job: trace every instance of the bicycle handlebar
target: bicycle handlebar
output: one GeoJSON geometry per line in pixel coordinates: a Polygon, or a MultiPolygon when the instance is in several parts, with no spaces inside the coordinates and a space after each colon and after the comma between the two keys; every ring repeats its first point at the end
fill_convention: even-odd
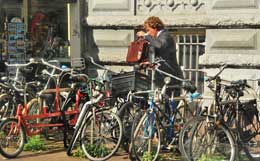
{"type": "Polygon", "coordinates": [[[163,71],[157,68],[159,67],[156,67],[155,69],[157,72],[158,70],[158,72],[170,77],[174,79],[178,80],[182,82],[187,82],[191,80],[185,79],[183,79],[168,73],[163,71]]]}
{"type": "Polygon", "coordinates": [[[94,57],[88,56],[88,58],[89,58],[91,63],[96,66],[107,71],[109,71],[113,73],[115,73],[115,72],[101,65],[96,63],[93,58],[94,57]]]}
{"type": "Polygon", "coordinates": [[[56,69],[60,71],[64,71],[68,69],[63,69],[54,65],[51,64],[43,59],[41,59],[42,63],[47,66],[52,67],[50,68],[56,69]]]}
{"type": "Polygon", "coordinates": [[[24,64],[10,64],[6,62],[5,61],[5,65],[8,67],[19,67],[17,68],[22,67],[23,67],[30,66],[28,65],[39,63],[37,62],[31,62],[24,64]]]}
{"type": "Polygon", "coordinates": [[[161,66],[161,62],[165,62],[165,63],[167,62],[163,59],[157,59],[155,62],[151,63],[150,62],[136,66],[137,70],[139,67],[140,69],[142,65],[146,65],[148,67],[152,68],[158,72],[165,75],[177,80],[181,81],[182,82],[186,82],[190,81],[187,79],[183,79],[179,77],[173,75],[164,71],[160,70],[159,67],[161,66]]]}
{"type": "Polygon", "coordinates": [[[220,71],[212,77],[207,77],[209,78],[205,81],[211,81],[216,79],[224,70],[224,69],[228,67],[228,64],[224,64],[222,67],[221,69],[220,67],[220,71]]]}

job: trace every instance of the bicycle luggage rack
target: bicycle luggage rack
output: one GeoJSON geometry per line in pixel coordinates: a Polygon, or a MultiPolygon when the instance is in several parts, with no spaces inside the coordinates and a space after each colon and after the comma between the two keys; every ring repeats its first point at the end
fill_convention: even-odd
{"type": "Polygon", "coordinates": [[[131,71],[129,72],[125,72],[113,75],[112,76],[111,80],[112,94],[114,96],[126,96],[126,94],[130,91],[136,91],[149,90],[151,86],[151,79],[149,76],[139,72],[135,71],[131,71]]]}
{"type": "Polygon", "coordinates": [[[71,68],[79,70],[82,70],[86,68],[85,59],[83,58],[75,58],[71,59],[71,68]]]}

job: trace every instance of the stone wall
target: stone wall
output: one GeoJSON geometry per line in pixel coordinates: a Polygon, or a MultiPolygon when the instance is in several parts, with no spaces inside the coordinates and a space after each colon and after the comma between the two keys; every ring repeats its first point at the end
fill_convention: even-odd
{"type": "MultiPolygon", "coordinates": [[[[169,29],[180,29],[187,28],[191,30],[201,28],[206,30],[206,52],[200,59],[200,64],[205,64],[209,66],[211,72],[215,70],[209,65],[218,65],[221,63],[227,63],[234,64],[246,68],[249,66],[257,66],[260,61],[259,53],[260,47],[259,39],[260,19],[260,15],[259,0],[108,0],[86,0],[87,15],[83,17],[82,24],[86,30],[92,30],[86,34],[85,37],[93,37],[87,41],[83,50],[83,55],[95,55],[99,60],[114,63],[124,63],[128,45],[130,41],[134,40],[136,29],[143,24],[143,22],[149,15],[156,15],[162,18],[169,29]]],[[[245,69],[236,74],[225,74],[228,79],[235,79],[241,76],[247,76],[250,70],[254,78],[258,77],[258,70],[251,70],[245,69]]],[[[229,71],[235,73],[236,69],[229,71]]]]}

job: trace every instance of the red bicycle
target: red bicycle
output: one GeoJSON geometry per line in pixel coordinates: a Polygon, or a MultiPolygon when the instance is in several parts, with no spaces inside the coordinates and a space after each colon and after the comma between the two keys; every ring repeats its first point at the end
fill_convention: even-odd
{"type": "Polygon", "coordinates": [[[37,83],[35,82],[26,83],[24,90],[24,94],[25,100],[23,105],[19,104],[17,108],[17,112],[15,118],[8,118],[2,121],[0,125],[0,152],[4,157],[9,158],[14,158],[18,156],[22,151],[27,138],[29,136],[41,134],[45,130],[43,129],[49,128],[48,133],[60,130],[64,131],[64,144],[66,147],[67,139],[68,129],[74,126],[77,120],[79,113],[80,104],[85,102],[89,100],[88,95],[88,75],[75,73],[70,69],[62,69],[49,63],[42,60],[42,63],[48,66],[56,69],[61,72],[58,74],[52,74],[45,71],[45,73],[49,74],[54,77],[56,77],[57,82],[56,84],[56,88],[52,89],[46,89],[39,92],[38,97],[38,102],[34,106],[30,106],[30,108],[36,108],[37,113],[28,114],[28,108],[26,98],[26,87],[31,83],[37,83]],[[69,80],[68,87],[61,87],[62,83],[65,78],[69,80]],[[50,100],[54,99],[54,101],[50,100]]]}

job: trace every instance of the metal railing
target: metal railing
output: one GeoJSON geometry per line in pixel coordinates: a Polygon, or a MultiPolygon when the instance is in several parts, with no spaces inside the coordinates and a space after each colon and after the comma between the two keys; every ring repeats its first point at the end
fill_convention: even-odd
{"type": "MultiPolygon", "coordinates": [[[[185,69],[200,69],[199,64],[199,56],[205,53],[205,34],[204,32],[200,32],[196,33],[197,32],[191,33],[186,32],[182,33],[180,33],[176,32],[178,33],[173,33],[176,43],[176,47],[177,53],[176,51],[177,60],[180,66],[181,66],[185,69]]],[[[186,79],[190,79],[198,88],[199,92],[203,92],[203,90],[204,76],[202,72],[188,71],[190,72],[184,72],[184,78],[186,79]]]]}

